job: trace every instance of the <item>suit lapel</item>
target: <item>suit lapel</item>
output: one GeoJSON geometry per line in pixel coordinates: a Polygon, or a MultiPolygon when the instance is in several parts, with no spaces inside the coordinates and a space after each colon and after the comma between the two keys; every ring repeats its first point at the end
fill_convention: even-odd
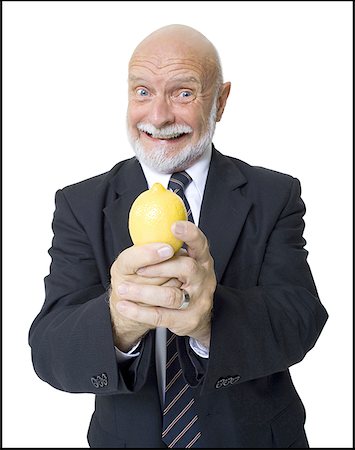
{"type": "Polygon", "coordinates": [[[148,188],[144,174],[139,163],[136,158],[132,158],[123,164],[123,165],[111,182],[113,188],[115,192],[115,197],[114,201],[104,208],[104,213],[109,225],[113,238],[113,248],[114,254],[116,257],[119,253],[133,244],[128,229],[128,219],[129,211],[133,202],[139,194],[148,188]]]}
{"type": "Polygon", "coordinates": [[[199,227],[207,237],[209,242],[210,251],[213,258],[217,280],[220,282],[227,264],[235,247],[251,205],[251,202],[242,195],[240,187],[246,183],[247,181],[242,173],[232,160],[213,149],[212,157],[201,208],[199,227]]]}

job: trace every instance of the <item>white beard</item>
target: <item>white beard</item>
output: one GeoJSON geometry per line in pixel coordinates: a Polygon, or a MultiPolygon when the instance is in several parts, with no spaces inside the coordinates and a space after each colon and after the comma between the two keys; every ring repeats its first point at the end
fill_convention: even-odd
{"type": "MultiPolygon", "coordinates": [[[[210,113],[207,130],[195,145],[189,144],[180,150],[178,154],[171,156],[165,145],[157,145],[154,149],[146,150],[138,138],[134,138],[131,134],[127,125],[127,132],[129,141],[135,153],[138,160],[159,173],[168,174],[187,169],[191,164],[199,159],[209,147],[211,145],[216,126],[217,104],[217,99],[215,99],[210,113]]],[[[150,131],[156,128],[150,124],[137,124],[137,126],[147,127],[150,131]]],[[[169,133],[174,134],[174,125],[169,125],[169,133]]],[[[176,130],[178,133],[178,128],[176,130]]]]}

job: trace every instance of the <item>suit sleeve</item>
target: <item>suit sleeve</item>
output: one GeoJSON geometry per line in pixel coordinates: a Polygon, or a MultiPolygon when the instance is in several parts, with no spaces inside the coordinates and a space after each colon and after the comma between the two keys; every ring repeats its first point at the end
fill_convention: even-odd
{"type": "Polygon", "coordinates": [[[256,285],[246,289],[238,289],[228,286],[218,285],[215,291],[212,324],[210,356],[203,389],[214,389],[219,379],[224,379],[228,375],[239,383],[267,376],[285,370],[302,360],[306,354],[315,344],[328,317],[326,310],[320,302],[307,260],[308,252],[304,249],[305,241],[303,237],[305,206],[301,198],[300,185],[298,179],[293,179],[288,200],[274,225],[267,241],[263,260],[256,285]]]}
{"type": "Polygon", "coordinates": [[[50,274],[45,278],[45,301],[41,310],[33,322],[29,331],[29,343],[31,347],[33,366],[38,376],[57,389],[69,392],[80,392],[100,394],[108,394],[133,391],[139,389],[144,382],[146,374],[145,370],[137,370],[137,367],[149,367],[143,362],[149,360],[152,346],[151,335],[146,338],[139,357],[128,363],[117,364],[113,339],[108,300],[108,286],[104,286],[100,277],[92,247],[84,228],[76,218],[63,191],[57,191],[56,196],[56,206],[52,225],[54,235],[52,245],[49,251],[51,258],[50,274]]]}

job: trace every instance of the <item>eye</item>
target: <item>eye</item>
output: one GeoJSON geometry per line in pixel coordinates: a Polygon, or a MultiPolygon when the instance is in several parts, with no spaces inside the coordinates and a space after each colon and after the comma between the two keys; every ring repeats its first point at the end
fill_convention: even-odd
{"type": "Polygon", "coordinates": [[[187,98],[191,96],[193,94],[189,91],[184,91],[180,92],[179,96],[183,98],[187,98]]]}
{"type": "Polygon", "coordinates": [[[180,89],[176,91],[173,96],[174,96],[175,101],[182,103],[189,103],[194,100],[195,96],[195,94],[192,90],[188,89],[180,89]]]}
{"type": "Polygon", "coordinates": [[[145,97],[149,95],[149,93],[147,89],[143,88],[140,88],[136,90],[137,95],[143,97],[145,97]]]}

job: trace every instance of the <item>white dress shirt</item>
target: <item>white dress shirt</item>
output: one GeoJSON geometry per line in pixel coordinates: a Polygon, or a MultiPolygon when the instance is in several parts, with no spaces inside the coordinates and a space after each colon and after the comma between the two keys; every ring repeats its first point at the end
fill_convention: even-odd
{"type": "MultiPolygon", "coordinates": [[[[199,221],[201,207],[208,171],[212,153],[212,145],[210,145],[201,158],[189,168],[185,171],[191,176],[192,180],[184,192],[190,206],[195,224],[198,225],[199,221]]],[[[156,329],[156,362],[158,381],[162,398],[164,397],[165,385],[166,346],[166,328],[160,327],[156,329]]],[[[155,183],[160,183],[167,189],[171,174],[163,174],[156,172],[142,163],[141,164],[149,189],[155,183]]],[[[210,351],[197,341],[190,337],[189,343],[194,352],[201,357],[208,358],[210,351]]],[[[140,355],[136,350],[140,343],[139,343],[128,352],[125,353],[116,348],[116,355],[119,362],[140,355]]]]}

